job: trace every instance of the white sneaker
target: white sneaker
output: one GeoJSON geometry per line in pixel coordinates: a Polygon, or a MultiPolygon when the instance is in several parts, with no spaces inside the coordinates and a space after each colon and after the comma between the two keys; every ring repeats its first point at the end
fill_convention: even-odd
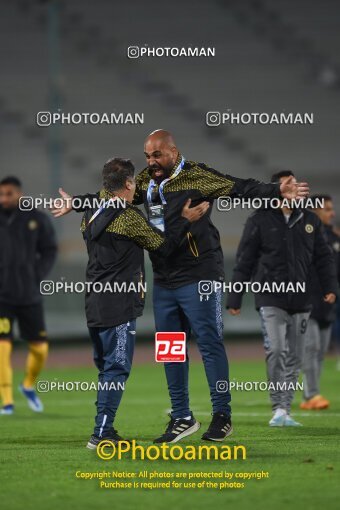
{"type": "Polygon", "coordinates": [[[3,406],[0,410],[0,415],[12,415],[14,412],[14,405],[10,404],[10,405],[3,406]]]}
{"type": "Polygon", "coordinates": [[[288,414],[285,417],[284,426],[294,427],[298,427],[303,425],[302,424],[296,421],[288,414]]]}
{"type": "Polygon", "coordinates": [[[31,389],[24,388],[24,387],[21,383],[19,386],[19,391],[26,397],[28,405],[31,410],[35,412],[42,412],[44,408],[42,403],[33,388],[31,389]]]}
{"type": "Polygon", "coordinates": [[[285,409],[279,408],[277,409],[276,409],[272,418],[269,422],[269,425],[272,427],[280,427],[284,426],[287,413],[285,409]]]}

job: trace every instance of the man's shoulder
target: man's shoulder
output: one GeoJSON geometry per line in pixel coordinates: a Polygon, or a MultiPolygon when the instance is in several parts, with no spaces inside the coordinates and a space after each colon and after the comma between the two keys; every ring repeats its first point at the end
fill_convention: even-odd
{"type": "Polygon", "coordinates": [[[270,221],[274,216],[273,211],[272,209],[263,207],[264,208],[257,209],[251,212],[252,213],[248,216],[247,221],[253,223],[260,225],[265,224],[266,220],[270,221]]]}
{"type": "Polygon", "coordinates": [[[29,230],[32,234],[36,231],[42,233],[48,233],[48,236],[52,234],[54,230],[54,225],[52,220],[52,216],[48,213],[40,210],[35,209],[29,210],[22,210],[18,209],[13,227],[14,228],[18,225],[25,230],[29,230]]]}
{"type": "Polygon", "coordinates": [[[183,170],[193,170],[198,172],[209,173],[216,173],[214,174],[220,175],[220,173],[216,170],[205,163],[203,162],[199,162],[191,160],[185,160],[183,167],[183,170]]]}
{"type": "Polygon", "coordinates": [[[27,220],[29,222],[37,222],[39,226],[40,225],[43,225],[51,223],[51,216],[47,213],[43,211],[37,209],[33,209],[29,211],[19,210],[22,220],[23,221],[27,220]]]}
{"type": "Polygon", "coordinates": [[[307,208],[305,209],[301,209],[301,211],[303,214],[305,223],[311,223],[314,225],[321,225],[321,222],[319,218],[316,213],[311,210],[307,208]]]}
{"type": "MultiPolygon", "coordinates": [[[[18,208],[12,212],[16,219],[20,221],[21,223],[25,223],[28,220],[33,220],[41,222],[48,218],[48,214],[39,210],[34,208],[30,209],[22,209],[18,208]]],[[[8,218],[9,216],[4,208],[0,207],[0,216],[5,217],[3,218],[8,218]]]]}
{"type": "Polygon", "coordinates": [[[124,207],[122,213],[122,214],[126,216],[127,217],[136,218],[140,218],[145,219],[145,216],[141,210],[135,205],[127,201],[125,209],[124,207]]]}
{"type": "Polygon", "coordinates": [[[114,232],[122,234],[128,231],[133,230],[137,230],[143,226],[146,220],[144,215],[134,204],[127,203],[125,208],[121,209],[105,230],[109,232],[114,232]]]}

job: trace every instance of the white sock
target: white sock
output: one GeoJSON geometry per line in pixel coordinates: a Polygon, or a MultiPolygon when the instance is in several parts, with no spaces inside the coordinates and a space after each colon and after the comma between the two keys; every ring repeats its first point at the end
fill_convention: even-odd
{"type": "Polygon", "coordinates": [[[277,408],[275,411],[274,416],[275,418],[280,417],[286,415],[287,415],[287,411],[285,409],[281,408],[277,408]]]}

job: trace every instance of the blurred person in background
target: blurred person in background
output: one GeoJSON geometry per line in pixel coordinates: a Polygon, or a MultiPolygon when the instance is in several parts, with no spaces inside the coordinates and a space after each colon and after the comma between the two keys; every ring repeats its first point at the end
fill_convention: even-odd
{"type": "Polygon", "coordinates": [[[0,183],[0,236],[1,240],[0,261],[0,394],[3,406],[0,410],[0,415],[11,415],[14,411],[13,389],[11,359],[13,335],[13,323],[17,319],[21,337],[28,342],[29,351],[27,357],[25,375],[19,389],[26,399],[30,409],[36,412],[43,412],[43,405],[35,391],[34,386],[37,378],[45,363],[48,353],[48,342],[45,324],[42,297],[40,293],[40,281],[46,278],[54,264],[57,252],[57,246],[54,229],[47,215],[34,209],[30,210],[20,210],[19,203],[22,193],[22,186],[20,180],[15,177],[6,177],[0,183]]]}
{"type": "MultiPolygon", "coordinates": [[[[333,329],[333,335],[335,346],[336,353],[337,357],[337,363],[336,368],[339,372],[340,370],[340,299],[337,299],[336,304],[336,318],[334,322],[333,329]]],[[[336,222],[333,228],[334,233],[340,238],[340,223],[336,222]]]]}
{"type": "MultiPolygon", "coordinates": [[[[320,299],[331,305],[335,302],[337,289],[336,272],[333,254],[326,240],[322,223],[314,213],[306,209],[290,208],[281,204],[281,208],[264,208],[253,213],[247,220],[236,256],[236,263],[231,282],[248,282],[252,280],[261,284],[288,284],[307,283],[313,262],[320,282],[320,299]]],[[[256,307],[260,314],[265,347],[268,381],[273,387],[270,391],[273,415],[268,424],[273,427],[290,426],[301,426],[290,415],[294,392],[302,364],[307,325],[311,308],[308,293],[297,290],[288,291],[283,288],[282,292],[261,291],[255,294],[256,307]]],[[[242,293],[230,292],[227,299],[227,306],[231,315],[239,315],[242,302],[242,293]]],[[[281,182],[288,177],[294,177],[294,173],[288,170],[272,175],[272,182],[281,182]]]]}
{"type": "MultiPolygon", "coordinates": [[[[304,401],[300,404],[300,408],[306,410],[318,410],[325,409],[329,407],[330,402],[320,394],[320,379],[323,360],[329,348],[332,330],[332,325],[336,318],[336,311],[337,307],[336,303],[325,302],[323,298],[322,286],[317,272],[313,264],[309,280],[309,290],[311,297],[312,309],[306,332],[305,348],[303,365],[304,383],[304,401]]],[[[316,195],[311,197],[315,205],[313,210],[322,222],[328,245],[332,251],[336,265],[338,282],[340,283],[340,237],[333,231],[332,224],[335,217],[335,213],[332,198],[328,195],[316,195]],[[323,208],[319,206],[322,200],[324,204],[323,208]]]]}

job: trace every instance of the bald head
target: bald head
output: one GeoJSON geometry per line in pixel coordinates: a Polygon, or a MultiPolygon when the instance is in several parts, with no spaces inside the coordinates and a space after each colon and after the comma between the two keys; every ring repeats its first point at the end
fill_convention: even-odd
{"type": "Polygon", "coordinates": [[[147,137],[145,142],[145,146],[149,143],[156,144],[165,145],[169,147],[176,147],[176,145],[173,137],[171,133],[170,132],[165,130],[160,129],[154,131],[147,137]]]}
{"type": "Polygon", "coordinates": [[[174,140],[170,132],[165,130],[160,129],[152,132],[146,139],[144,146],[144,153],[153,178],[157,180],[162,180],[169,175],[175,163],[178,156],[178,150],[174,140]]]}

